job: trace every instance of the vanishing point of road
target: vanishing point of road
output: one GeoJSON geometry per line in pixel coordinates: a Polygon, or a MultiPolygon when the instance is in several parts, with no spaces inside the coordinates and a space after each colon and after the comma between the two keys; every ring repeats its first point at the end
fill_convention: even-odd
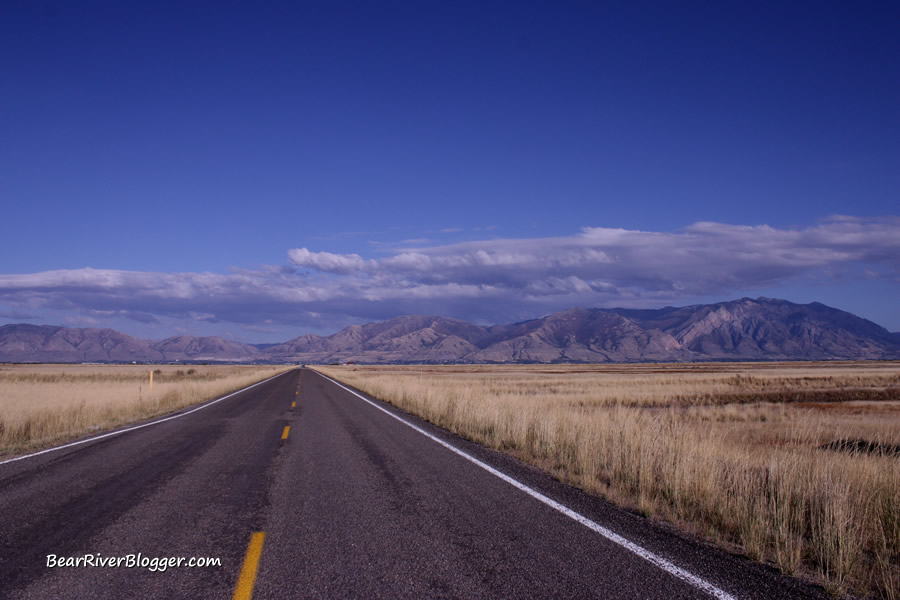
{"type": "Polygon", "coordinates": [[[313,371],[296,369],[174,418],[0,465],[0,597],[17,599],[228,598],[660,598],[825,598],[821,591],[748,560],[709,547],[567,486],[518,461],[467,441],[390,406],[361,396],[313,371]],[[159,570],[136,567],[48,567],[48,556],[116,558],[139,555],[145,558],[218,558],[218,566],[159,570]]]}

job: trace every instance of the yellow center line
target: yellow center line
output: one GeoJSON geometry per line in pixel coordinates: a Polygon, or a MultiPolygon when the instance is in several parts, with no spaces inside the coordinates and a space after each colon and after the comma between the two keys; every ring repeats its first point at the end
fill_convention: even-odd
{"type": "Polygon", "coordinates": [[[294,402],[292,402],[292,408],[295,408],[296,406],[296,401],[294,402]]]}
{"type": "Polygon", "coordinates": [[[256,578],[258,565],[265,536],[264,532],[254,532],[251,537],[247,550],[244,561],[233,596],[233,600],[251,600],[256,578]]]}
{"type": "Polygon", "coordinates": [[[281,439],[283,440],[287,439],[289,432],[290,428],[289,426],[285,426],[281,439]]]}

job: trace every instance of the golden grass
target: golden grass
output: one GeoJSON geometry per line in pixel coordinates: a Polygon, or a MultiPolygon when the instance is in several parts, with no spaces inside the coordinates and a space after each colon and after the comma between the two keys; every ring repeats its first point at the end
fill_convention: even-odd
{"type": "Polygon", "coordinates": [[[676,523],[688,531],[759,560],[772,562],[787,573],[809,576],[836,593],[874,594],[895,600],[900,590],[900,454],[900,389],[900,362],[878,363],[807,363],[554,366],[321,367],[320,371],[475,441],[510,453],[584,489],[649,515],[676,523]]]}
{"type": "Polygon", "coordinates": [[[81,365],[0,365],[0,456],[10,455],[159,415],[226,394],[291,368],[270,366],[193,366],[81,365]],[[149,390],[149,370],[154,370],[153,391],[149,390]]]}

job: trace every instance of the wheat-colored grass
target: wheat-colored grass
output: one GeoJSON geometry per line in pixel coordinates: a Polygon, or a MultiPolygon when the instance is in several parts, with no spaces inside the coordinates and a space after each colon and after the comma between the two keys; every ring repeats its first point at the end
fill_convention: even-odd
{"type": "Polygon", "coordinates": [[[233,366],[41,365],[0,365],[0,456],[7,456],[166,413],[225,394],[283,371],[290,367],[258,366],[233,366]],[[149,373],[154,370],[153,390],[149,390],[149,373]]]}
{"type": "Polygon", "coordinates": [[[759,560],[771,562],[786,572],[816,579],[836,594],[876,595],[895,600],[900,592],[900,456],[893,453],[900,449],[900,362],[878,363],[829,363],[555,366],[322,367],[320,371],[466,437],[522,458],[573,484],[654,517],[674,522],[688,531],[759,560]]]}

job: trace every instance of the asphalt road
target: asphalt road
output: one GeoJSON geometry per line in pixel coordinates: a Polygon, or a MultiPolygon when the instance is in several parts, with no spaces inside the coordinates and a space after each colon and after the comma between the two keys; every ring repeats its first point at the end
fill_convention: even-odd
{"type": "Polygon", "coordinates": [[[0,598],[233,598],[252,591],[252,598],[674,598],[827,598],[822,592],[768,568],[697,543],[558,482],[510,458],[468,442],[381,403],[371,404],[310,370],[295,370],[184,417],[0,466],[0,598]],[[218,559],[221,565],[203,568],[170,567],[163,571],[124,566],[139,553],[146,560],[162,557],[206,557],[218,559]],[[121,567],[47,567],[48,556],[123,558],[121,567]]]}

